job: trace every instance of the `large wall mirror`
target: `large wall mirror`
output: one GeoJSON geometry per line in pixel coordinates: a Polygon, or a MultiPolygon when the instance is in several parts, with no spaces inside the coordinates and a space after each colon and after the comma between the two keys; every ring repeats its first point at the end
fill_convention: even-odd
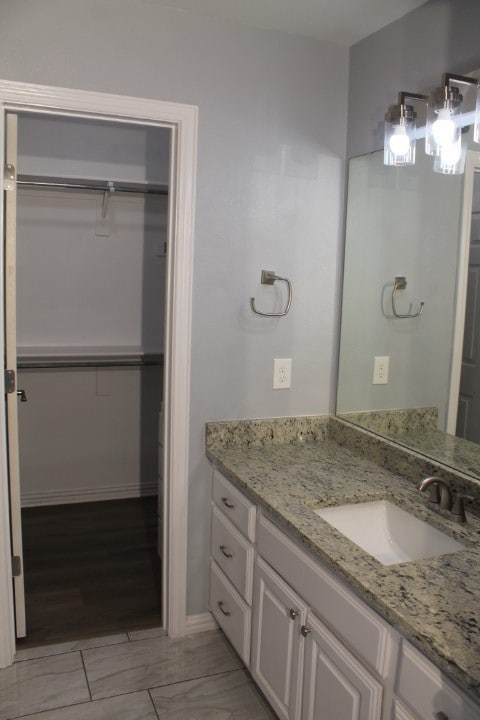
{"type": "Polygon", "coordinates": [[[344,279],[337,401],[337,415],[480,480],[480,302],[480,154],[476,145],[478,151],[468,150],[465,174],[448,176],[433,172],[432,161],[418,147],[416,165],[409,167],[394,168],[383,166],[383,151],[352,159],[349,170],[344,279]]]}

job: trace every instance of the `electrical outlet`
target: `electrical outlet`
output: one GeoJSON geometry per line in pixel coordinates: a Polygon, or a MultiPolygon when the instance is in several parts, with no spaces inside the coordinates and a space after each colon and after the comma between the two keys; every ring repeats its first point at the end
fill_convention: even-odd
{"type": "Polygon", "coordinates": [[[291,388],[291,377],[292,359],[274,359],[273,384],[273,389],[286,389],[291,388]]]}
{"type": "Polygon", "coordinates": [[[388,384],[389,364],[390,356],[375,356],[374,358],[373,375],[372,384],[388,384]]]}

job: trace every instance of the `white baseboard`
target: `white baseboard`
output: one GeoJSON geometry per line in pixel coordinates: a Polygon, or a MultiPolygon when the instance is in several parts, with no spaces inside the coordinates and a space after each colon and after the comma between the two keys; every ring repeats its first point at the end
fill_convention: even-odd
{"type": "Polygon", "coordinates": [[[186,618],[186,634],[194,634],[217,629],[218,625],[210,612],[200,613],[201,614],[188,615],[186,618]]]}
{"type": "Polygon", "coordinates": [[[21,498],[21,507],[28,507],[67,504],[80,503],[107,500],[122,499],[153,495],[158,493],[158,483],[151,483],[141,487],[137,484],[112,487],[79,488],[66,490],[60,490],[56,489],[41,491],[23,492],[21,498]]]}

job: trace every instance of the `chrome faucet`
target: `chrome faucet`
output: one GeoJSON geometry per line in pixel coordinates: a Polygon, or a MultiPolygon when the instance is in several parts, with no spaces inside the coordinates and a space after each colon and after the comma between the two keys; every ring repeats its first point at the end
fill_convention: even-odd
{"type": "Polygon", "coordinates": [[[418,487],[420,492],[424,492],[431,486],[430,495],[427,504],[429,507],[433,505],[432,510],[451,510],[452,504],[452,492],[448,483],[440,477],[434,476],[425,478],[421,481],[418,487]]]}
{"type": "Polygon", "coordinates": [[[420,492],[424,492],[430,487],[430,495],[426,502],[426,506],[434,512],[454,521],[462,524],[466,522],[465,507],[465,500],[472,500],[474,499],[470,496],[457,493],[454,501],[452,490],[449,484],[441,478],[436,476],[432,476],[424,479],[419,483],[418,488],[420,492]]]}

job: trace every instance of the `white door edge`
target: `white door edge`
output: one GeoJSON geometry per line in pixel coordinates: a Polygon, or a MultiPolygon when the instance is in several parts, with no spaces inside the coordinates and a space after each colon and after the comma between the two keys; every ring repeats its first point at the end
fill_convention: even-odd
{"type": "Polygon", "coordinates": [[[463,188],[463,194],[460,224],[460,241],[459,246],[453,338],[453,345],[448,403],[446,432],[455,435],[456,431],[462,363],[465,317],[467,292],[472,208],[473,198],[474,176],[476,169],[480,169],[480,153],[469,150],[467,155],[463,188]]]}
{"type": "MultiPolygon", "coordinates": [[[[0,80],[0,161],[3,169],[5,140],[5,110],[76,116],[120,122],[156,125],[171,128],[174,139],[175,179],[172,196],[174,211],[169,232],[175,233],[175,242],[170,244],[168,276],[169,295],[165,352],[166,366],[166,387],[170,389],[165,411],[164,460],[166,532],[162,578],[165,603],[163,622],[166,632],[173,637],[182,637],[186,630],[188,461],[190,402],[190,371],[193,253],[198,110],[194,106],[141,98],[36,85],[0,80]],[[169,477],[175,477],[175,482],[169,483],[169,477]]],[[[15,648],[13,598],[11,570],[10,525],[9,515],[5,409],[3,403],[0,415],[0,668],[13,663],[15,648]]],[[[0,198],[0,225],[4,225],[3,171],[0,198]]],[[[0,257],[0,297],[3,297],[3,261],[0,257]]],[[[4,342],[4,318],[0,312],[0,344],[4,342]]],[[[0,368],[0,392],[4,392],[3,364],[0,368]]],[[[0,357],[4,358],[4,348],[0,348],[0,357]]]]}

